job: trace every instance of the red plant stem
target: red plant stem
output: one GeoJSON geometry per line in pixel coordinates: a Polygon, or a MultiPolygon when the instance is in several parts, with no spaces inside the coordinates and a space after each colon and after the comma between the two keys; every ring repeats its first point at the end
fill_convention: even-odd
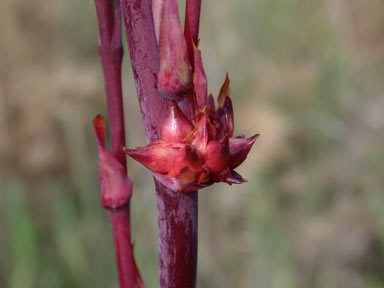
{"type": "Polygon", "coordinates": [[[115,12],[109,0],[95,0],[99,26],[99,46],[98,48],[104,76],[107,101],[111,149],[112,153],[125,168],[126,166],[126,156],[122,149],[125,147],[125,132],[124,125],[123,104],[121,74],[121,69],[123,54],[123,49],[121,37],[121,17],[120,2],[116,1],[115,12]]]}
{"type": "MultiPolygon", "coordinates": [[[[108,113],[111,148],[112,155],[126,168],[126,156],[122,149],[125,147],[125,137],[124,124],[123,107],[121,85],[121,73],[122,49],[114,51],[106,57],[101,57],[102,61],[103,71],[105,79],[105,83],[107,99],[108,113]]],[[[101,51],[100,55],[102,55],[101,51]]]]}
{"type": "MultiPolygon", "coordinates": [[[[195,288],[196,278],[197,250],[197,192],[184,193],[176,193],[155,181],[157,196],[158,222],[159,228],[159,288],[195,288]]],[[[122,9],[133,71],[140,105],[146,133],[147,143],[159,139],[159,129],[167,114],[166,101],[159,93],[157,89],[157,74],[159,70],[159,56],[152,15],[151,0],[122,0],[122,9]]]]}
{"type": "Polygon", "coordinates": [[[157,75],[160,68],[158,47],[153,22],[151,6],[151,0],[121,0],[123,16],[130,55],[136,86],[139,102],[144,123],[147,140],[148,143],[159,139],[159,124],[161,124],[167,115],[167,109],[166,102],[163,97],[159,94],[157,87],[157,75]]]}
{"type": "Polygon", "coordinates": [[[119,209],[113,210],[112,209],[108,211],[110,216],[112,227],[114,239],[117,265],[119,273],[119,282],[121,288],[135,288],[134,283],[135,279],[134,268],[133,251],[131,242],[130,223],[130,207],[129,202],[126,206],[119,209]]]}
{"type": "Polygon", "coordinates": [[[189,59],[191,64],[193,65],[194,61],[193,60],[194,55],[193,51],[193,47],[192,40],[197,47],[198,42],[199,24],[200,18],[201,0],[187,0],[186,2],[185,25],[185,27],[184,32],[187,43],[189,59]]]}
{"type": "Polygon", "coordinates": [[[185,193],[177,193],[169,190],[161,184],[156,182],[159,236],[159,288],[192,288],[196,287],[196,278],[198,239],[198,195],[197,191],[185,193]]]}
{"type": "MultiPolygon", "coordinates": [[[[121,12],[119,0],[115,1],[115,8],[110,0],[95,0],[99,31],[99,42],[98,49],[103,71],[107,101],[111,149],[112,154],[122,165],[126,170],[126,157],[122,148],[125,147],[125,137],[121,75],[121,69],[123,54],[123,49],[121,37],[121,12]]],[[[130,200],[125,206],[115,210],[107,209],[109,213],[114,237],[116,257],[119,277],[120,288],[135,288],[135,267],[131,242],[130,223],[130,200]]]]}

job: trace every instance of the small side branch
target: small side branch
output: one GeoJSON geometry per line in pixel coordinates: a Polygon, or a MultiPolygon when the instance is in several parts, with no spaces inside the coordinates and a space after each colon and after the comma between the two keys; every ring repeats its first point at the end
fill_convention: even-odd
{"type": "Polygon", "coordinates": [[[95,0],[96,11],[98,20],[99,36],[98,50],[104,77],[108,112],[111,150],[111,154],[105,147],[105,131],[104,122],[101,117],[96,117],[94,122],[99,151],[99,164],[101,183],[101,192],[102,202],[105,208],[109,213],[114,237],[117,265],[119,277],[120,288],[127,288],[144,287],[142,281],[135,264],[131,239],[130,214],[130,198],[132,191],[132,181],[128,178],[126,168],[126,157],[123,151],[125,144],[125,136],[121,74],[123,51],[121,36],[121,12],[119,0],[95,0]],[[113,176],[108,174],[112,173],[104,171],[112,171],[113,176]],[[121,182],[123,185],[116,185],[121,182]],[[109,183],[115,183],[110,186],[109,183]],[[137,284],[141,282],[141,286],[137,284]]]}

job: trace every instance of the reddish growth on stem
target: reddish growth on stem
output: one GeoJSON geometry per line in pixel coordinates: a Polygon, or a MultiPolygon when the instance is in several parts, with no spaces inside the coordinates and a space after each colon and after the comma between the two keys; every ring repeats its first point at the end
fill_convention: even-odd
{"type": "Polygon", "coordinates": [[[234,122],[232,104],[230,97],[229,80],[227,76],[218,96],[218,106],[216,110],[213,96],[207,94],[207,81],[202,62],[200,52],[192,41],[193,55],[193,62],[191,63],[187,56],[187,43],[181,32],[181,28],[176,0],[165,0],[155,6],[162,11],[157,13],[154,22],[159,26],[160,71],[157,78],[159,88],[168,99],[168,115],[160,128],[160,139],[144,147],[124,150],[127,154],[154,172],[155,178],[171,190],[178,192],[185,192],[192,191],[209,186],[216,182],[225,182],[229,184],[240,184],[246,181],[235,170],[245,159],[253,144],[259,135],[257,134],[249,138],[242,136],[233,138],[234,122]],[[189,98],[193,106],[193,117],[187,117],[179,107],[180,97],[189,98]],[[193,67],[193,93],[181,94],[179,92],[189,90],[191,67],[193,67]]]}

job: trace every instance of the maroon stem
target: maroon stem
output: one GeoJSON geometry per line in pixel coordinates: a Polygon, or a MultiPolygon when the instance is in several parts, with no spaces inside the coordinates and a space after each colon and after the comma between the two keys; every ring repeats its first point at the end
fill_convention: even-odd
{"type": "Polygon", "coordinates": [[[109,213],[112,226],[115,246],[116,254],[116,258],[118,270],[120,286],[122,288],[134,288],[135,279],[134,268],[133,251],[131,242],[130,223],[130,206],[129,204],[124,207],[116,210],[109,210],[109,213]]]}
{"type": "MultiPolygon", "coordinates": [[[[103,71],[107,101],[111,149],[112,154],[126,170],[126,157],[122,148],[125,147],[125,137],[121,75],[121,70],[123,54],[123,49],[121,37],[121,10],[119,1],[101,0],[95,0],[99,31],[99,42],[98,49],[103,71]]],[[[130,200],[125,206],[116,210],[108,209],[110,216],[114,238],[117,264],[120,284],[120,288],[135,288],[135,265],[131,243],[130,222],[130,200]]]]}
{"type": "Polygon", "coordinates": [[[126,157],[123,149],[125,146],[125,138],[124,123],[121,80],[121,64],[123,52],[122,48],[112,50],[110,54],[105,55],[101,48],[100,55],[105,80],[105,84],[107,99],[108,113],[111,149],[112,153],[119,162],[126,168],[126,157]]]}
{"type": "MultiPolygon", "coordinates": [[[[197,250],[197,191],[186,194],[173,192],[155,180],[157,195],[158,223],[159,227],[159,288],[195,288],[196,278],[197,250]]],[[[159,129],[167,114],[166,101],[159,93],[157,89],[157,74],[159,70],[159,56],[152,15],[151,0],[121,0],[123,14],[134,77],[146,133],[147,143],[159,139],[159,129]]]]}
{"type": "Polygon", "coordinates": [[[99,26],[99,43],[98,48],[104,76],[108,110],[109,127],[111,146],[111,152],[124,167],[126,167],[126,159],[125,154],[122,149],[125,145],[125,138],[122,91],[121,74],[121,69],[123,54],[123,49],[121,37],[121,15],[120,2],[116,0],[116,7],[112,6],[111,1],[107,0],[95,0],[99,26]]]}
{"type": "Polygon", "coordinates": [[[151,0],[121,0],[123,16],[130,55],[136,86],[139,102],[144,123],[147,140],[148,143],[159,139],[159,126],[163,121],[167,114],[166,102],[157,90],[157,76],[159,69],[159,55],[157,42],[154,29],[151,5],[151,0]]]}
{"type": "Polygon", "coordinates": [[[178,193],[171,191],[158,182],[156,182],[159,236],[159,288],[192,288],[196,287],[196,278],[198,239],[198,195],[197,191],[185,193],[178,193]]]}
{"type": "Polygon", "coordinates": [[[186,2],[185,25],[185,27],[184,32],[187,43],[189,59],[191,64],[193,65],[194,61],[193,60],[193,46],[192,41],[197,47],[198,42],[199,24],[200,18],[201,0],[187,0],[186,2]]]}

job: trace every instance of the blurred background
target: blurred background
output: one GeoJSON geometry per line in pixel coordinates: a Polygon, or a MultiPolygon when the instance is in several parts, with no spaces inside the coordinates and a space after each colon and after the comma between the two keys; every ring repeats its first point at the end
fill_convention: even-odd
{"type": "MultiPolygon", "coordinates": [[[[384,1],[378,0],[222,0],[203,2],[201,25],[201,49],[211,92],[216,96],[228,70],[231,81],[236,123],[235,135],[262,133],[246,162],[238,170],[250,182],[237,186],[219,184],[201,191],[199,198],[199,243],[198,288],[246,287],[279,288],[384,288],[384,20],[384,1]]],[[[100,205],[96,150],[91,122],[96,113],[106,114],[103,80],[97,53],[97,29],[93,1],[60,0],[52,1],[1,0],[0,6],[0,288],[118,287],[112,237],[107,215],[100,205]]],[[[157,287],[157,227],[154,186],[149,172],[132,160],[128,160],[129,174],[134,181],[134,194],[132,202],[133,232],[136,257],[147,287],[157,287]]],[[[128,147],[143,145],[145,140],[127,51],[124,61],[124,86],[128,147]]]]}

